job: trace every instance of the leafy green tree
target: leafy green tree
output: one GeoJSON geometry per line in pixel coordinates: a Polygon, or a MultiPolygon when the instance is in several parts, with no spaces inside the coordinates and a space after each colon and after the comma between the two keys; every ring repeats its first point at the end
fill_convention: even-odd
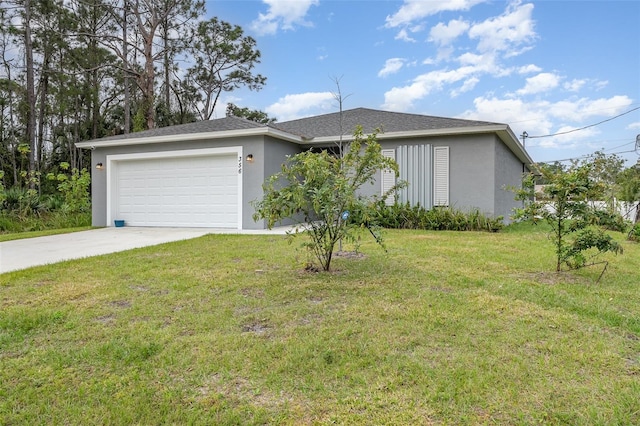
{"type": "MultiPolygon", "coordinates": [[[[322,269],[329,272],[336,244],[340,239],[351,237],[355,228],[365,225],[366,214],[361,214],[359,222],[350,221],[348,216],[350,211],[365,212],[375,206],[365,197],[358,196],[357,191],[362,185],[373,182],[377,171],[384,169],[392,169],[398,176],[398,167],[394,160],[382,156],[381,148],[377,141],[377,131],[365,137],[361,127],[358,127],[348,148],[342,157],[337,157],[324,150],[319,153],[308,151],[292,156],[282,167],[281,172],[269,178],[263,186],[264,194],[263,199],[254,203],[256,211],[254,220],[265,219],[269,228],[287,218],[303,224],[311,240],[303,245],[310,250],[322,269]]],[[[376,241],[381,242],[377,236],[376,241]]]]}
{"type": "Polygon", "coordinates": [[[215,18],[205,21],[201,21],[191,35],[192,45],[191,52],[196,63],[187,70],[186,77],[187,84],[196,88],[199,96],[193,107],[198,110],[201,120],[207,120],[211,118],[219,98],[222,92],[229,92],[241,87],[245,87],[251,90],[260,90],[266,82],[266,77],[254,73],[253,69],[260,61],[261,53],[256,48],[256,40],[249,36],[245,36],[241,27],[233,25],[215,18]]]}
{"type": "Polygon", "coordinates": [[[248,120],[263,124],[269,124],[274,123],[278,119],[269,117],[267,113],[259,110],[251,110],[248,108],[242,108],[237,106],[232,103],[227,103],[226,116],[233,116],[247,119],[248,120]]]}
{"type": "Polygon", "coordinates": [[[535,201],[534,195],[535,185],[535,178],[533,174],[526,175],[523,181],[522,189],[516,191],[516,199],[525,202],[524,206],[516,210],[515,219],[527,219],[535,221],[541,218],[551,226],[552,232],[551,239],[555,247],[556,257],[556,271],[561,271],[563,264],[573,269],[591,265],[596,255],[606,252],[622,253],[623,249],[613,238],[598,227],[590,226],[593,210],[587,200],[587,196],[593,191],[592,168],[590,164],[572,165],[566,170],[538,169],[546,183],[543,190],[543,201],[535,201]]]}
{"type": "Polygon", "coordinates": [[[5,188],[3,183],[4,173],[4,172],[0,170],[0,206],[1,206],[6,197],[5,188]]]}
{"type": "MultiPolygon", "coordinates": [[[[114,18],[122,30],[121,34],[105,29],[98,39],[122,61],[122,66],[127,76],[135,79],[140,98],[138,102],[138,112],[143,118],[143,129],[156,128],[157,80],[160,73],[156,65],[160,62],[164,63],[165,94],[169,89],[169,83],[167,76],[173,66],[176,56],[184,50],[187,38],[170,39],[168,35],[173,32],[188,33],[190,26],[195,24],[205,12],[203,0],[164,0],[130,1],[124,0],[119,8],[122,12],[122,17],[114,13],[114,18]]],[[[113,7],[115,13],[119,7],[113,7]]]]}
{"type": "Polygon", "coordinates": [[[541,172],[536,175],[536,184],[543,185],[549,183],[545,180],[545,176],[551,175],[558,172],[564,171],[565,168],[562,163],[558,162],[551,163],[536,163],[535,167],[541,172]]]}
{"type": "MultiPolygon", "coordinates": [[[[617,184],[618,190],[617,195],[620,200],[637,204],[640,202],[640,165],[636,164],[621,172],[617,177],[617,184]]],[[[635,225],[640,222],[640,209],[636,208],[636,215],[634,221],[635,225]]]]}
{"type": "Polygon", "coordinates": [[[590,201],[601,201],[605,202],[606,208],[610,213],[617,213],[616,192],[616,185],[617,177],[623,171],[624,160],[619,156],[614,154],[610,155],[606,155],[601,151],[597,151],[581,163],[590,165],[590,173],[591,185],[589,193],[587,195],[590,201]]]}

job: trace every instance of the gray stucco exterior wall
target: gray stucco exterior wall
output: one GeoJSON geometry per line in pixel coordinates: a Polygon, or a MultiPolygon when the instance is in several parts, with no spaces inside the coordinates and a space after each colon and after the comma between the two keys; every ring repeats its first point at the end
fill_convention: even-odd
{"type": "MultiPolygon", "coordinates": [[[[514,194],[506,188],[519,185],[521,181],[522,169],[522,163],[517,158],[495,134],[478,134],[460,136],[447,136],[428,138],[410,138],[392,141],[388,140],[380,141],[382,149],[395,149],[399,146],[408,145],[429,144],[433,147],[445,146],[449,148],[449,181],[450,207],[463,211],[477,210],[492,217],[503,216],[508,223],[512,209],[518,205],[514,200],[514,194]]],[[[360,193],[366,196],[378,195],[381,191],[381,173],[377,172],[376,181],[373,185],[366,185],[361,189],[360,193]]]]}
{"type": "Polygon", "coordinates": [[[297,154],[303,150],[299,145],[283,141],[267,136],[264,141],[257,155],[253,152],[256,161],[248,166],[249,170],[255,166],[256,175],[251,174],[251,184],[249,188],[245,182],[245,190],[244,195],[245,208],[243,211],[243,228],[248,229],[262,229],[266,228],[266,224],[264,220],[254,221],[253,216],[255,212],[253,205],[254,201],[259,201],[263,195],[263,191],[262,187],[265,181],[271,176],[281,171],[281,165],[286,161],[288,156],[297,154]]]}
{"type": "Polygon", "coordinates": [[[242,229],[264,229],[264,223],[260,222],[256,223],[253,219],[254,210],[250,202],[262,196],[262,185],[268,173],[272,173],[275,158],[285,158],[286,154],[298,152],[299,148],[294,144],[273,140],[265,141],[265,136],[249,136],[247,137],[237,137],[226,140],[220,140],[184,142],[171,142],[147,144],[125,145],[110,147],[103,147],[92,150],[92,226],[112,226],[107,223],[107,176],[106,169],[99,170],[95,167],[99,162],[107,166],[107,156],[112,155],[131,154],[212,148],[233,147],[242,146],[243,158],[250,154],[254,155],[254,163],[249,163],[243,159],[242,198],[242,229]],[[270,146],[265,150],[265,142],[270,146]],[[265,162],[271,166],[265,168],[265,162]]]}
{"type": "MultiPolygon", "coordinates": [[[[314,147],[333,146],[334,116],[327,115],[296,120],[276,126],[264,126],[234,117],[151,130],[145,134],[83,142],[78,146],[87,149],[92,147],[92,213],[94,226],[113,226],[107,220],[119,210],[121,199],[107,205],[110,199],[108,177],[112,179],[113,189],[128,166],[135,168],[137,164],[123,162],[160,158],[185,158],[202,155],[222,156],[219,163],[214,158],[210,164],[220,164],[221,170],[226,170],[223,179],[230,179],[234,169],[228,164],[229,154],[237,154],[237,183],[241,183],[242,198],[232,198],[238,205],[229,211],[224,226],[238,226],[244,229],[264,229],[264,220],[254,221],[254,202],[263,198],[262,186],[269,177],[279,172],[287,157],[314,147]],[[100,162],[106,167],[100,170],[95,167],[100,162]],[[250,153],[254,161],[245,161],[250,153]],[[233,217],[235,211],[242,212],[233,217]]],[[[435,185],[439,194],[444,194],[448,185],[448,194],[437,199],[457,210],[467,211],[476,209],[490,216],[503,216],[507,222],[513,208],[517,206],[512,192],[507,188],[520,186],[524,160],[529,165],[532,161],[508,126],[502,124],[393,113],[363,109],[352,110],[353,120],[365,119],[369,124],[387,120],[390,133],[379,134],[378,141],[383,149],[395,149],[397,158],[404,164],[403,176],[418,182],[413,193],[403,192],[401,198],[430,205],[435,185]],[[425,149],[396,149],[401,146],[429,146],[425,149]],[[439,173],[448,166],[447,175],[439,173]],[[446,146],[448,150],[430,150],[446,146]],[[434,160],[433,152],[439,153],[434,160]]],[[[365,196],[381,196],[381,172],[377,171],[373,184],[365,184],[358,192],[365,196]]],[[[159,181],[165,178],[164,169],[160,167],[151,178],[159,181]]],[[[207,207],[221,213],[224,207],[207,207]]],[[[214,194],[209,198],[213,203],[219,201],[214,194]]],[[[177,167],[184,166],[184,161],[176,160],[177,167]]],[[[181,205],[188,205],[191,201],[182,201],[181,205]]],[[[186,186],[192,183],[186,176],[186,186]]],[[[235,195],[237,186],[233,185],[232,190],[235,195]]],[[[126,188],[128,180],[121,184],[126,188]]],[[[196,198],[198,187],[194,185],[196,198]]]]}
{"type": "Polygon", "coordinates": [[[521,203],[515,200],[515,194],[511,188],[521,188],[523,175],[529,171],[506,146],[498,140],[495,146],[496,176],[496,185],[494,192],[495,205],[494,210],[496,216],[503,216],[505,223],[510,223],[514,208],[521,207],[521,203]]]}
{"type": "Polygon", "coordinates": [[[478,208],[483,214],[494,215],[493,190],[496,184],[494,169],[495,165],[493,156],[494,150],[494,138],[492,134],[472,135],[456,138],[440,138],[433,142],[433,146],[449,146],[450,207],[460,210],[467,211],[478,208]]]}

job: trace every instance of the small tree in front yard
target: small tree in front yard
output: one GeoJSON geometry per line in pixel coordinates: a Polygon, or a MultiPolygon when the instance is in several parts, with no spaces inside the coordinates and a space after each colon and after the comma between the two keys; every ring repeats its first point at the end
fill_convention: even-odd
{"type": "Polygon", "coordinates": [[[599,227],[590,225],[593,211],[587,200],[587,196],[593,189],[590,164],[576,165],[574,164],[566,170],[541,168],[539,172],[546,183],[543,187],[543,194],[536,194],[543,199],[536,201],[535,186],[535,176],[531,174],[524,176],[522,189],[516,190],[516,200],[524,201],[524,206],[515,212],[514,219],[528,219],[535,222],[541,218],[547,222],[552,228],[552,234],[550,238],[554,244],[556,253],[556,271],[561,271],[563,264],[572,269],[593,265],[595,256],[605,252],[622,253],[623,248],[599,227]]]}
{"type": "Polygon", "coordinates": [[[398,167],[394,160],[384,157],[377,141],[378,130],[365,137],[362,127],[358,127],[350,144],[341,157],[337,157],[324,150],[318,153],[307,151],[290,157],[279,173],[272,176],[263,184],[264,198],[254,203],[255,211],[254,220],[265,219],[269,228],[287,218],[303,224],[311,240],[304,244],[312,253],[324,271],[329,271],[336,243],[343,238],[349,238],[353,230],[364,225],[367,214],[359,214],[361,224],[349,219],[349,211],[365,212],[375,205],[367,197],[359,196],[357,192],[364,184],[373,182],[377,171],[384,169],[392,169],[398,176],[398,167]]]}

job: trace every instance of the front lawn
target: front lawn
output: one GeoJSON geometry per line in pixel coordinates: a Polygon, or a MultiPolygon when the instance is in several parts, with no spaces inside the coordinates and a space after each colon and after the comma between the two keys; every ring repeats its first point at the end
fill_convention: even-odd
{"type": "Polygon", "coordinates": [[[67,233],[83,231],[93,229],[93,227],[89,226],[81,226],[83,227],[60,228],[35,231],[20,232],[12,233],[0,233],[0,242],[9,241],[20,239],[33,238],[44,236],[57,235],[67,233]]]}
{"type": "Polygon", "coordinates": [[[365,238],[362,256],[337,257],[332,274],[303,272],[306,256],[282,236],[217,235],[0,275],[0,424],[599,424],[640,424],[640,250],[637,244],[624,242],[625,255],[607,257],[611,262],[600,284],[595,284],[600,267],[555,275],[553,246],[542,232],[506,232],[502,233],[386,231],[387,253],[365,238]]]}

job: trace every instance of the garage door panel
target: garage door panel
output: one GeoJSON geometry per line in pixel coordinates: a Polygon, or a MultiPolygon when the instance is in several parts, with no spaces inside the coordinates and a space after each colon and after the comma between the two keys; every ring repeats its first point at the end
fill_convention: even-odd
{"type": "Polygon", "coordinates": [[[117,219],[124,219],[130,226],[187,226],[236,228],[238,224],[239,209],[238,204],[239,194],[237,164],[237,154],[171,158],[124,160],[117,162],[113,193],[114,205],[113,213],[117,219]]]}

